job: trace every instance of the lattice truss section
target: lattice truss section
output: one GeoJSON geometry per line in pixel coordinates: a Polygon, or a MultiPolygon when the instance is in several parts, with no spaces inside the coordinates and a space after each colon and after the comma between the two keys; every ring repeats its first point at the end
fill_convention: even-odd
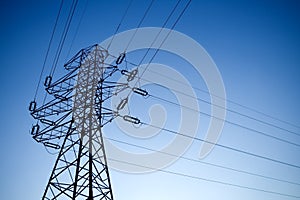
{"type": "MultiPolygon", "coordinates": [[[[135,77],[136,71],[130,72],[119,69],[118,65],[123,61],[125,54],[121,54],[116,61],[116,65],[106,64],[105,62],[109,57],[113,60],[106,50],[97,45],[93,45],[78,52],[70,61],[65,64],[65,68],[68,72],[63,77],[53,82],[51,76],[46,77],[45,85],[49,101],[40,106],[34,101],[31,102],[29,108],[31,115],[37,120],[36,124],[32,126],[31,132],[32,136],[36,141],[45,145],[46,147],[59,150],[58,156],[42,199],[104,199],[111,200],[113,198],[101,128],[118,116],[118,110],[123,108],[128,100],[122,100],[116,110],[104,106],[106,101],[119,92],[129,89],[128,83],[118,83],[114,81],[114,75],[118,72],[126,76],[131,77],[130,81],[135,77]]],[[[128,116],[123,116],[124,120],[130,121],[138,119],[128,116]]]]}

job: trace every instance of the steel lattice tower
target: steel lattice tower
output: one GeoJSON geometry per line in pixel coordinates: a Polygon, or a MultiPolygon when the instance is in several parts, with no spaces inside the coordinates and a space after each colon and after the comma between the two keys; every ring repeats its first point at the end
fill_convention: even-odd
{"type": "MultiPolygon", "coordinates": [[[[126,56],[122,53],[116,61],[116,65],[105,64],[105,59],[110,56],[106,50],[97,45],[93,45],[78,52],[70,61],[65,64],[68,73],[53,83],[51,76],[47,76],[44,84],[46,88],[47,94],[51,99],[38,108],[36,101],[31,102],[29,108],[31,115],[38,121],[32,128],[31,133],[33,137],[37,142],[42,143],[47,147],[53,148],[59,150],[59,152],[42,199],[73,199],[91,200],[98,199],[113,200],[112,190],[101,128],[118,116],[118,110],[123,108],[127,100],[121,101],[117,109],[113,110],[105,106],[108,99],[119,92],[129,88],[127,83],[118,83],[110,80],[115,72],[119,71],[118,66],[126,56]]],[[[138,119],[129,116],[125,116],[125,120],[137,123],[138,119]]]]}

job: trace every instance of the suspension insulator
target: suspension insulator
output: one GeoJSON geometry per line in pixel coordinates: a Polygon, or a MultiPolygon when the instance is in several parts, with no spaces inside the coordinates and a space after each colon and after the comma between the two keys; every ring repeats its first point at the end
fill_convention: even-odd
{"type": "Polygon", "coordinates": [[[33,125],[31,131],[31,135],[35,135],[34,136],[38,134],[40,127],[37,123],[36,125],[33,125]]]}
{"type": "Polygon", "coordinates": [[[124,120],[134,124],[139,124],[140,122],[141,121],[137,118],[127,115],[123,116],[123,118],[124,120]]]}
{"type": "Polygon", "coordinates": [[[117,65],[121,64],[125,57],[125,53],[121,53],[117,60],[116,59],[116,63],[117,65]]]}
{"type": "Polygon", "coordinates": [[[60,149],[60,145],[49,142],[44,142],[43,144],[47,147],[55,149],[60,149]]]}
{"type": "Polygon", "coordinates": [[[45,87],[49,87],[51,84],[52,80],[52,76],[47,76],[45,80],[44,85],[45,87]]]}
{"type": "Polygon", "coordinates": [[[135,70],[131,71],[127,79],[128,82],[132,81],[135,77],[138,72],[138,71],[136,68],[135,70]]]}
{"type": "Polygon", "coordinates": [[[117,110],[120,110],[124,108],[128,101],[128,98],[125,98],[124,100],[123,98],[117,107],[117,110]]]}
{"type": "Polygon", "coordinates": [[[130,74],[131,73],[126,70],[121,70],[121,74],[124,75],[129,76],[130,74]]]}
{"type": "Polygon", "coordinates": [[[149,93],[145,90],[135,87],[131,90],[134,90],[132,91],[138,94],[143,96],[147,96],[148,94],[149,93]]]}
{"type": "Polygon", "coordinates": [[[45,124],[52,126],[56,125],[54,124],[56,123],[52,121],[47,119],[41,119],[40,121],[45,124]]]}
{"type": "Polygon", "coordinates": [[[29,107],[29,111],[34,111],[36,108],[36,102],[35,101],[31,101],[29,107]]]}

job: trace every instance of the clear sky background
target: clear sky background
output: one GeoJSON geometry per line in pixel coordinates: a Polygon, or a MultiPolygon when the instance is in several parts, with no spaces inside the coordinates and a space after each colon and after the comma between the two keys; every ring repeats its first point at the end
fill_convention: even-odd
{"type": "MultiPolygon", "coordinates": [[[[300,38],[300,1],[222,1],[216,0],[210,1],[194,0],[174,29],[193,38],[204,47],[213,59],[218,67],[224,82],[228,99],[291,123],[298,127],[263,116],[228,102],[227,107],[300,134],[300,89],[300,38]]],[[[1,133],[0,162],[0,199],[23,199],[28,200],[39,199],[43,193],[55,160],[55,156],[48,154],[43,146],[35,142],[31,137],[29,131],[33,122],[28,110],[28,104],[33,98],[60,2],[47,0],[43,1],[0,1],[1,28],[0,47],[1,54],[0,65],[1,69],[0,78],[1,133]]],[[[128,174],[112,170],[111,175],[115,200],[156,199],[215,199],[261,199],[268,200],[297,199],[273,194],[245,189],[158,172],[145,174],[128,174]]],[[[86,0],[81,0],[79,4],[59,62],[59,67],[80,49],[102,41],[113,34],[129,1],[103,1],[89,0],[85,10],[86,0]],[[83,17],[79,27],[80,18],[83,12],[83,17]]],[[[300,147],[280,142],[226,123],[219,143],[300,166],[300,147]]],[[[173,165],[165,169],[194,176],[277,192],[300,197],[300,185],[290,184],[243,174],[180,159],[173,165]]],[[[282,165],[219,148],[215,148],[204,161],[293,182],[300,183],[300,169],[282,165]]],[[[300,137],[285,131],[270,127],[229,113],[227,119],[234,122],[243,124],[295,143],[300,144],[300,137]]],[[[142,26],[162,26],[166,17],[176,2],[156,0],[142,26]]],[[[120,29],[122,31],[136,27],[149,2],[134,0],[132,5],[120,29]]],[[[201,143],[195,142],[184,156],[197,159],[201,143]]],[[[65,1],[62,19],[66,18],[71,1],[65,1]]],[[[173,66],[191,80],[197,79],[178,66],[173,66]]],[[[54,47],[49,56],[49,61],[46,68],[49,69],[55,52],[54,47]]],[[[63,21],[59,22],[58,31],[62,32],[63,21]]],[[[53,40],[57,43],[59,39],[59,32],[53,40]]],[[[59,69],[56,78],[61,75],[59,69]]],[[[171,22],[167,27],[171,28],[171,22]]],[[[198,137],[204,137],[199,133],[198,137]]]]}

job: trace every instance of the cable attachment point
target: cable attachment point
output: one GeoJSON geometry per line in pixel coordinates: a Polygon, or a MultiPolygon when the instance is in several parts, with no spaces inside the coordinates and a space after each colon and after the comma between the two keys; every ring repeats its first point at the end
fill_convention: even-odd
{"type": "Polygon", "coordinates": [[[121,70],[121,74],[127,76],[131,75],[129,74],[131,73],[126,70],[121,70]]]}
{"type": "Polygon", "coordinates": [[[128,97],[126,98],[121,100],[121,101],[117,107],[117,110],[119,110],[123,109],[128,102],[128,97]]]}
{"type": "Polygon", "coordinates": [[[117,65],[121,64],[124,59],[126,54],[125,53],[121,53],[119,57],[117,58],[116,63],[117,65]]]}
{"type": "Polygon", "coordinates": [[[49,125],[50,126],[54,126],[55,124],[56,123],[52,121],[47,119],[41,119],[40,121],[45,124],[49,125]]]}
{"type": "Polygon", "coordinates": [[[144,97],[148,95],[148,92],[145,90],[135,87],[132,89],[133,92],[138,94],[144,96],[144,97]]]}
{"type": "Polygon", "coordinates": [[[134,79],[138,72],[138,69],[134,69],[133,71],[129,72],[126,70],[121,70],[121,74],[127,76],[127,81],[129,82],[133,80],[134,80],[134,79]]]}
{"type": "Polygon", "coordinates": [[[45,87],[49,87],[51,84],[52,80],[52,76],[47,76],[45,80],[44,85],[45,87]]]}
{"type": "Polygon", "coordinates": [[[133,80],[138,72],[138,70],[136,69],[132,71],[128,77],[127,80],[129,82],[133,80]]]}
{"type": "Polygon", "coordinates": [[[127,115],[123,116],[123,118],[124,120],[134,124],[140,124],[140,120],[137,118],[127,115]]]}

